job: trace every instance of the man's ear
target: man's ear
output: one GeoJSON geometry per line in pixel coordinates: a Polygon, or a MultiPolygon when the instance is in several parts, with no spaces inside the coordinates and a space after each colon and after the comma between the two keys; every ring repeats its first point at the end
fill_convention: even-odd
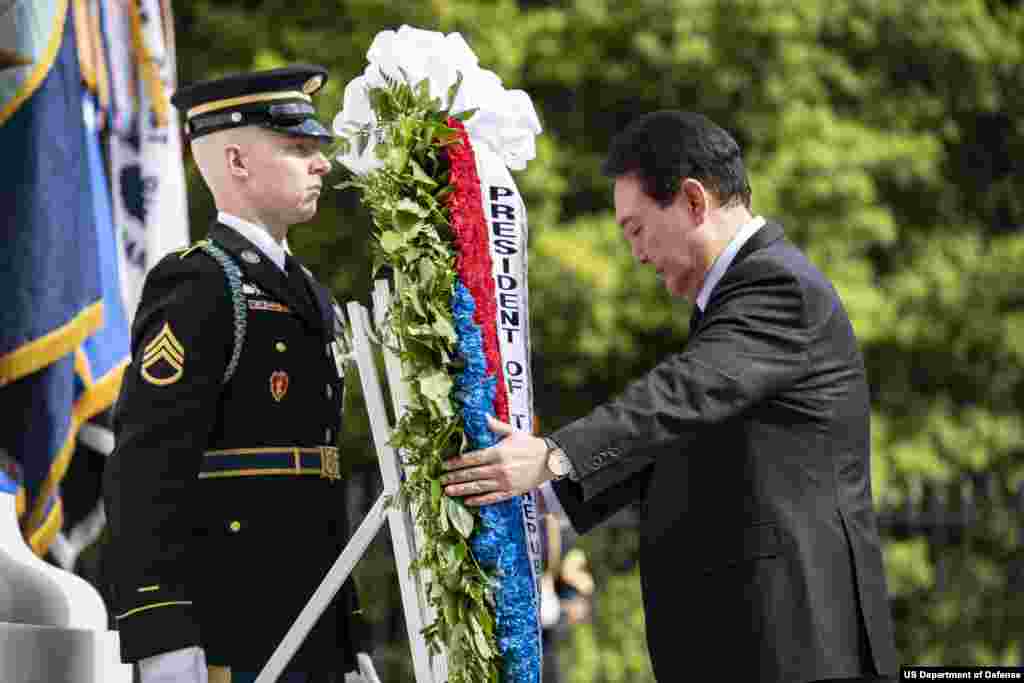
{"type": "Polygon", "coordinates": [[[700,181],[692,178],[685,178],[682,182],[677,200],[683,203],[683,207],[690,215],[691,219],[695,225],[701,225],[707,219],[708,213],[711,208],[711,198],[707,190],[700,181]]]}
{"type": "Polygon", "coordinates": [[[226,161],[228,170],[231,176],[242,178],[247,178],[249,174],[248,163],[248,158],[244,155],[240,146],[236,144],[229,144],[224,147],[225,162],[226,161]]]}

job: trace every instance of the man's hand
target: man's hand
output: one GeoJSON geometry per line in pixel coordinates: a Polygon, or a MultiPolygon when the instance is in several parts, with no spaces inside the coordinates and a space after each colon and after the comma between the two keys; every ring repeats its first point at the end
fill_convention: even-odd
{"type": "Polygon", "coordinates": [[[488,425],[492,432],[504,438],[494,446],[478,451],[469,452],[445,461],[444,468],[451,471],[440,479],[448,496],[465,497],[465,505],[480,506],[496,503],[524,493],[553,478],[545,459],[547,447],[543,439],[532,436],[488,415],[488,425]]]}

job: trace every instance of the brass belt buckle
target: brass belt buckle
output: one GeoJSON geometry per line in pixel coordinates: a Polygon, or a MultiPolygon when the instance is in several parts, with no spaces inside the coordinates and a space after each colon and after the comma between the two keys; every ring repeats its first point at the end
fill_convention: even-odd
{"type": "Polygon", "coordinates": [[[320,446],[321,462],[321,467],[320,476],[329,480],[334,481],[340,480],[340,461],[337,448],[328,446],[320,446]]]}

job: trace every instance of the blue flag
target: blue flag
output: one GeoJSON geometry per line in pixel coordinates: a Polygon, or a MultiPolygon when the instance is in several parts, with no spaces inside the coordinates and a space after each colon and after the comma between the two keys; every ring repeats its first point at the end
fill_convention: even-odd
{"type": "Polygon", "coordinates": [[[16,45],[0,49],[0,149],[4,150],[6,163],[0,166],[0,227],[4,248],[0,253],[0,285],[7,294],[5,306],[0,307],[0,393],[6,413],[0,423],[0,444],[21,466],[26,502],[23,527],[35,551],[42,554],[61,525],[59,486],[71,458],[78,429],[85,420],[109,406],[116,395],[128,352],[128,338],[117,278],[115,242],[105,177],[96,134],[85,121],[92,111],[79,66],[74,24],[68,0],[16,0],[0,19],[0,34],[16,37],[16,45]]]}

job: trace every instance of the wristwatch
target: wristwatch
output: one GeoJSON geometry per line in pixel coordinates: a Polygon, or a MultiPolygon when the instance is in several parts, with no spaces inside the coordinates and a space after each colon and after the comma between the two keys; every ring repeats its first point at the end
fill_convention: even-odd
{"type": "Polygon", "coordinates": [[[557,481],[570,475],[573,469],[572,463],[562,448],[558,444],[548,437],[544,437],[544,441],[548,449],[545,455],[547,468],[554,475],[553,479],[557,481]]]}

